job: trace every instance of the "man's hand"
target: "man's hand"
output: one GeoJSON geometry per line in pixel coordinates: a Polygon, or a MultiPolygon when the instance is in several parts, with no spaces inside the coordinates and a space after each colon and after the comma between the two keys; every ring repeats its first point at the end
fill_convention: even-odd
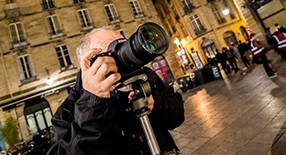
{"type": "Polygon", "coordinates": [[[91,66],[90,60],[93,56],[100,53],[102,49],[91,49],[91,51],[84,54],[81,58],[80,64],[82,71],[82,78],[83,88],[93,94],[99,97],[104,98],[109,98],[110,96],[110,92],[111,86],[121,78],[120,74],[118,73],[118,69],[115,61],[112,57],[108,56],[98,57],[92,65],[91,66]],[[106,75],[109,74],[109,76],[106,75]]]}
{"type": "MultiPolygon", "coordinates": [[[[151,111],[153,109],[154,105],[154,100],[152,95],[150,95],[147,99],[148,104],[147,106],[151,111]]],[[[134,97],[134,93],[135,92],[131,91],[128,97],[129,100],[132,100],[134,97]]]]}

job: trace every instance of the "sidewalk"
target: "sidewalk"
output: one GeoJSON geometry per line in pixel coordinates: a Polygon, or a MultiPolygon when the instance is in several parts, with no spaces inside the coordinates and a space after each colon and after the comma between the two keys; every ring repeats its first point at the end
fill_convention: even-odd
{"type": "Polygon", "coordinates": [[[267,54],[273,62],[273,67],[278,73],[278,78],[269,79],[264,70],[262,65],[258,65],[254,66],[244,74],[240,72],[237,74],[228,76],[223,79],[214,81],[195,88],[183,94],[185,101],[185,123],[171,132],[178,146],[184,155],[265,155],[286,155],[286,66],[286,62],[281,60],[281,58],[272,51],[267,54]]]}

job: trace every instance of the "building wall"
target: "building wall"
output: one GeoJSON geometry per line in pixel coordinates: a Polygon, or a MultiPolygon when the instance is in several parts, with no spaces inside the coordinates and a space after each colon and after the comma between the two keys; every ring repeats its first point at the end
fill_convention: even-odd
{"type": "MultiPolygon", "coordinates": [[[[111,25],[116,29],[123,29],[127,38],[134,33],[139,25],[148,22],[154,22],[160,24],[159,18],[151,0],[138,0],[139,3],[144,13],[144,17],[135,18],[131,10],[128,0],[86,0],[81,4],[74,4],[72,0],[59,0],[53,1],[55,7],[50,10],[42,10],[41,0],[25,0],[27,1],[14,0],[18,7],[20,15],[14,19],[8,19],[4,11],[0,11],[0,50],[1,54],[0,63],[0,112],[0,121],[4,124],[6,117],[11,115],[18,121],[20,130],[19,137],[23,137],[24,141],[32,137],[28,130],[24,114],[25,100],[33,98],[37,96],[43,96],[49,103],[53,114],[62,102],[63,102],[67,95],[66,87],[74,84],[75,79],[75,75],[79,69],[78,61],[75,50],[80,40],[87,31],[82,30],[76,11],[81,8],[87,8],[93,25],[95,28],[107,25],[111,25]],[[23,84],[20,81],[20,76],[16,60],[17,56],[30,53],[37,79],[31,82],[23,84]],[[22,22],[28,45],[20,48],[12,48],[11,43],[11,39],[9,29],[9,23],[15,21],[22,22]],[[56,45],[66,44],[68,49],[71,60],[75,67],[65,71],[60,71],[60,66],[55,49],[56,45]],[[46,17],[53,14],[58,15],[60,23],[62,27],[64,35],[53,39],[49,34],[49,26],[46,17]],[[113,24],[109,23],[108,19],[105,13],[104,5],[111,2],[115,5],[120,18],[120,22],[113,24]],[[46,69],[48,69],[49,74],[55,81],[52,86],[47,85],[48,74],[46,69]]],[[[5,1],[0,1],[0,9],[3,10],[7,4],[5,1]]]]}
{"type": "Polygon", "coordinates": [[[255,8],[253,4],[247,1],[241,0],[233,0],[241,15],[247,24],[250,32],[255,33],[264,44],[265,46],[269,46],[267,43],[265,29],[268,27],[274,26],[275,22],[282,26],[286,27],[286,21],[285,17],[286,13],[285,7],[286,3],[284,0],[265,0],[265,5],[264,3],[261,7],[255,8]]]}
{"type": "MultiPolygon", "coordinates": [[[[159,17],[161,17],[162,22],[170,37],[173,55],[175,56],[179,48],[172,42],[177,38],[180,40],[181,46],[180,48],[184,48],[186,52],[190,54],[192,50],[198,51],[199,56],[203,64],[207,64],[207,58],[202,49],[202,44],[204,39],[208,39],[213,40],[218,50],[219,49],[220,51],[222,47],[227,46],[224,40],[224,33],[229,31],[234,33],[237,40],[246,41],[241,32],[240,26],[247,27],[247,23],[243,20],[241,15],[233,2],[229,0],[224,2],[223,0],[218,1],[196,0],[191,0],[192,8],[186,12],[183,6],[181,1],[173,0],[155,1],[156,10],[158,11],[159,17]],[[196,14],[199,17],[204,29],[201,33],[196,33],[192,25],[190,17],[196,14]],[[225,22],[221,23],[218,23],[212,10],[212,6],[216,6],[219,12],[224,19],[225,17],[225,22]],[[230,15],[226,15],[226,16],[221,13],[225,7],[225,3],[235,18],[231,18],[230,15]],[[180,26],[181,23],[186,29],[187,35],[184,35],[180,26]],[[177,18],[172,7],[175,7],[178,13],[179,18],[177,18]],[[175,32],[172,25],[176,28],[175,32]]],[[[177,70],[178,71],[173,74],[177,77],[184,74],[181,70],[177,70]]],[[[191,68],[193,69],[189,69],[184,73],[188,73],[197,68],[191,68]]],[[[187,55],[190,61],[192,61],[191,57],[187,55]]],[[[178,60],[176,66],[180,66],[178,60]]]]}

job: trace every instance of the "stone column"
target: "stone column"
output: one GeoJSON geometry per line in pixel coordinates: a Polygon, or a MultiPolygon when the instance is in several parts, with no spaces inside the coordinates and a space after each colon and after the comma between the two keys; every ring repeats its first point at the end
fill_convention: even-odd
{"type": "Polygon", "coordinates": [[[249,3],[250,2],[248,2],[244,0],[233,0],[238,10],[241,15],[241,16],[246,23],[247,23],[250,33],[255,33],[258,38],[266,45],[268,45],[267,42],[265,34],[265,31],[261,21],[260,20],[257,14],[251,7],[249,3]]]}

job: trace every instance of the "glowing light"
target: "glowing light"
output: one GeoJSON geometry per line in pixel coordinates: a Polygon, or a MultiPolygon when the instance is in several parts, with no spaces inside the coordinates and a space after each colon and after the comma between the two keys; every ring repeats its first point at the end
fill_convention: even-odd
{"type": "Polygon", "coordinates": [[[180,40],[177,38],[176,39],[175,37],[174,42],[177,46],[180,46],[180,40]]]}
{"type": "Polygon", "coordinates": [[[223,15],[229,15],[230,11],[229,8],[224,8],[222,11],[223,15]]]}
{"type": "Polygon", "coordinates": [[[54,82],[54,80],[50,78],[48,78],[46,82],[48,85],[52,85],[54,82]]]}

